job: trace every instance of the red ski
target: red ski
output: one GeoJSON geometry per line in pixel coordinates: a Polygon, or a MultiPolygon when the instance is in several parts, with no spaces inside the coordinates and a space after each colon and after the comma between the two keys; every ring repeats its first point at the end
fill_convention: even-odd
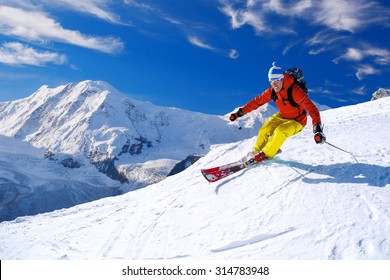
{"type": "Polygon", "coordinates": [[[236,162],[217,167],[215,167],[207,169],[202,169],[201,171],[206,180],[210,182],[214,182],[226,177],[243,169],[247,168],[247,166],[245,162],[236,162]]]}
{"type": "Polygon", "coordinates": [[[267,159],[263,153],[259,153],[254,156],[255,157],[248,159],[250,160],[243,161],[239,161],[220,166],[206,169],[202,169],[201,172],[207,181],[212,182],[214,182],[224,178],[239,171],[261,162],[267,159]]]}

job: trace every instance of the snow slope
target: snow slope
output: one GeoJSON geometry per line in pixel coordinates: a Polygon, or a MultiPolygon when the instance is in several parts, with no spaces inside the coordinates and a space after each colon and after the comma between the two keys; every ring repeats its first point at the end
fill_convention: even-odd
{"type": "Polygon", "coordinates": [[[206,156],[184,171],[153,185],[115,197],[106,198],[66,209],[29,217],[19,217],[13,221],[0,223],[0,259],[7,259],[337,259],[390,259],[390,142],[390,97],[362,104],[325,111],[322,116],[328,141],[354,153],[359,162],[355,161],[350,155],[326,145],[318,145],[314,143],[311,126],[306,127],[301,133],[289,139],[283,147],[283,153],[274,159],[213,184],[207,183],[200,173],[201,168],[218,165],[241,158],[253,145],[255,138],[227,144],[215,145],[206,156]]]}

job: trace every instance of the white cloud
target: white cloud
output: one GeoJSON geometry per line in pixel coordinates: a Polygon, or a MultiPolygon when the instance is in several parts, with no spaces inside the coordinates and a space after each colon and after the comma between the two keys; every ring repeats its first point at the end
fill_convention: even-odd
{"type": "Polygon", "coordinates": [[[50,0],[46,0],[42,2],[49,4],[56,5],[60,5],[69,9],[72,9],[84,13],[93,15],[101,19],[115,23],[120,23],[120,17],[114,13],[110,12],[107,7],[107,4],[111,1],[103,0],[54,0],[56,1],[50,0]]]}
{"type": "Polygon", "coordinates": [[[366,88],[364,84],[363,86],[353,89],[352,92],[359,95],[365,96],[366,94],[366,88]]]}
{"type": "Polygon", "coordinates": [[[195,36],[187,36],[188,40],[192,45],[218,53],[229,58],[233,59],[237,59],[239,56],[239,52],[235,49],[225,50],[218,48],[215,47],[206,43],[199,38],[195,36]]]}
{"type": "Polygon", "coordinates": [[[42,12],[36,11],[28,11],[14,7],[0,6],[0,34],[19,38],[24,40],[44,43],[48,41],[56,41],[92,49],[107,53],[115,53],[121,51],[123,48],[123,43],[120,39],[112,37],[105,37],[85,35],[78,31],[65,29],[57,22],[42,12]]]}
{"type": "Polygon", "coordinates": [[[355,48],[348,48],[346,53],[343,55],[333,60],[334,63],[338,63],[341,59],[352,61],[361,61],[364,57],[364,56],[363,52],[355,48]]]}
{"type": "Polygon", "coordinates": [[[316,88],[311,88],[311,91],[315,92],[317,94],[332,94],[332,91],[327,88],[321,87],[314,87],[316,88]]]}
{"type": "Polygon", "coordinates": [[[339,57],[333,60],[334,63],[338,63],[340,60],[355,61],[361,61],[367,57],[373,57],[375,62],[378,64],[385,65],[390,64],[390,51],[386,49],[382,49],[370,46],[366,44],[364,44],[360,49],[358,48],[348,48],[346,53],[339,57]]]}
{"type": "Polygon", "coordinates": [[[231,4],[225,3],[228,1],[223,1],[224,6],[220,9],[224,14],[230,17],[231,21],[231,25],[233,29],[237,29],[242,27],[243,25],[247,24],[251,26],[255,29],[256,33],[260,33],[267,30],[267,26],[263,18],[261,17],[261,13],[257,13],[250,5],[250,9],[243,8],[245,9],[235,9],[231,4]]]}
{"type": "Polygon", "coordinates": [[[355,62],[359,62],[359,64],[355,66],[357,70],[356,71],[355,75],[359,80],[363,80],[367,75],[371,75],[380,74],[381,67],[376,67],[369,64],[362,64],[363,61],[370,61],[372,65],[372,63],[379,65],[386,65],[390,64],[390,51],[386,49],[382,49],[371,46],[367,44],[362,44],[359,48],[355,47],[351,48],[348,48],[346,52],[342,55],[334,59],[333,62],[337,64],[342,60],[350,61],[355,62]]]}
{"type": "Polygon", "coordinates": [[[65,55],[60,54],[46,51],[44,52],[40,52],[32,48],[17,42],[9,42],[3,44],[0,48],[0,63],[8,64],[13,65],[30,65],[41,66],[47,64],[47,63],[62,64],[66,63],[67,59],[65,55]]]}
{"type": "Polygon", "coordinates": [[[233,49],[231,49],[229,53],[229,57],[232,59],[237,59],[239,56],[239,54],[237,50],[233,49]]]}
{"type": "Polygon", "coordinates": [[[390,64],[390,51],[386,49],[374,48],[368,48],[366,49],[365,50],[365,54],[368,56],[374,56],[375,58],[375,62],[379,64],[385,65],[390,64]]]}
{"type": "Polygon", "coordinates": [[[319,3],[318,10],[313,18],[315,22],[325,25],[333,29],[338,30],[347,30],[352,32],[360,26],[360,21],[357,16],[360,10],[359,5],[353,5],[353,9],[350,5],[352,4],[345,0],[339,0],[337,1],[320,1],[319,3]]]}
{"type": "Polygon", "coordinates": [[[175,25],[182,25],[184,24],[180,21],[170,17],[166,16],[162,18],[166,19],[165,20],[175,25]]]}
{"type": "Polygon", "coordinates": [[[5,2],[6,5],[25,9],[30,11],[34,10],[38,10],[42,8],[42,6],[51,7],[49,6],[60,7],[63,9],[73,10],[78,12],[92,15],[106,21],[109,21],[115,23],[120,23],[120,17],[114,13],[109,10],[108,6],[111,1],[107,0],[49,0],[17,0],[12,1],[0,0],[0,3],[5,2]]]}
{"type": "Polygon", "coordinates": [[[348,36],[344,35],[340,35],[333,31],[320,31],[315,34],[309,39],[305,42],[306,45],[310,47],[310,49],[308,53],[311,55],[317,55],[324,52],[327,52],[333,49],[338,48],[343,45],[342,44],[341,42],[345,42],[348,40],[348,36]]]}
{"type": "Polygon", "coordinates": [[[379,72],[379,71],[370,65],[359,65],[356,72],[356,77],[360,80],[362,80],[366,77],[364,76],[378,74],[379,72]]]}
{"type": "Polygon", "coordinates": [[[354,32],[369,25],[377,23],[386,23],[388,20],[389,10],[384,7],[380,7],[375,1],[363,0],[353,0],[355,1],[345,0],[331,1],[325,0],[317,1],[317,10],[314,14],[313,18],[315,22],[325,25],[335,30],[344,30],[354,32]]]}
{"type": "Polygon", "coordinates": [[[188,36],[188,41],[192,44],[198,47],[211,50],[215,50],[216,49],[212,46],[205,43],[198,38],[199,37],[193,36],[188,36]]]}
{"type": "Polygon", "coordinates": [[[142,10],[145,11],[159,14],[161,11],[153,6],[148,4],[143,3],[139,3],[139,1],[131,0],[124,0],[123,3],[137,8],[142,10]]]}
{"type": "Polygon", "coordinates": [[[282,52],[283,55],[287,55],[290,50],[291,49],[296,46],[298,45],[299,46],[301,42],[301,40],[298,41],[290,43],[287,45],[285,47],[282,52]]]}
{"type": "Polygon", "coordinates": [[[377,2],[370,0],[339,0],[335,1],[325,0],[299,0],[288,3],[280,0],[250,0],[246,1],[228,0],[219,0],[221,6],[220,10],[231,19],[231,25],[233,29],[239,28],[246,24],[250,25],[255,29],[256,33],[267,32],[271,32],[281,29],[283,24],[279,25],[270,20],[276,15],[287,17],[294,19],[303,19],[310,23],[314,23],[319,25],[323,25],[337,31],[343,30],[344,31],[354,32],[369,25],[376,24],[383,24],[388,26],[389,9],[385,7],[381,7],[377,2]],[[272,24],[273,28],[268,27],[272,24]]]}
{"type": "Polygon", "coordinates": [[[321,46],[325,44],[330,45],[331,45],[338,41],[344,40],[348,37],[346,35],[342,35],[335,33],[337,32],[324,31],[320,31],[313,35],[313,37],[309,39],[306,43],[307,45],[312,46],[321,45],[321,46]]]}
{"type": "Polygon", "coordinates": [[[295,17],[301,16],[309,9],[313,7],[313,1],[311,0],[305,0],[295,1],[291,4],[288,4],[279,0],[271,0],[267,1],[263,1],[261,2],[265,2],[264,7],[265,8],[271,11],[273,11],[279,14],[287,16],[297,16],[295,17]]]}

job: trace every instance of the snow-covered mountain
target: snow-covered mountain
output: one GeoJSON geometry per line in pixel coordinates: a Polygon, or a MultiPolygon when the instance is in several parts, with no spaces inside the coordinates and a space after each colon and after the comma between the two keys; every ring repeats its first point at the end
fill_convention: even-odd
{"type": "Polygon", "coordinates": [[[390,97],[390,89],[387,89],[381,88],[379,89],[375,92],[372,94],[372,98],[371,99],[372,101],[375,100],[386,97],[390,97]]]}
{"type": "Polygon", "coordinates": [[[193,154],[206,154],[211,145],[241,140],[255,134],[261,122],[276,110],[271,107],[266,107],[259,113],[253,114],[242,120],[243,129],[239,130],[240,123],[229,123],[227,117],[197,113],[174,108],[159,107],[147,102],[141,102],[123,95],[105,82],[97,81],[83,81],[83,82],[52,88],[43,85],[37,92],[26,98],[14,101],[0,103],[0,134],[30,142],[34,147],[46,149],[48,157],[55,160],[83,155],[95,164],[100,163],[99,170],[104,171],[110,166],[114,173],[110,177],[128,181],[132,188],[138,188],[162,180],[171,171],[175,164],[193,154]]]}
{"type": "MultiPolygon", "coordinates": [[[[0,259],[7,259],[338,259],[390,259],[390,150],[389,141],[390,97],[371,102],[321,112],[326,136],[329,142],[353,153],[358,162],[350,155],[325,144],[319,145],[314,143],[312,130],[309,125],[299,134],[285,141],[282,153],[274,159],[231,176],[217,183],[209,184],[201,174],[199,169],[218,165],[239,159],[252,147],[256,137],[226,144],[213,145],[209,153],[185,170],[158,183],[119,196],[107,198],[65,209],[29,217],[19,217],[13,221],[0,223],[0,259]]],[[[30,172],[35,172],[32,165],[30,172]]]]}
{"type": "Polygon", "coordinates": [[[20,216],[37,214],[63,208],[67,208],[82,203],[88,202],[105,197],[121,194],[125,191],[119,181],[112,180],[103,174],[97,171],[95,167],[90,164],[84,164],[78,168],[66,168],[62,165],[54,161],[50,161],[43,158],[43,150],[32,147],[28,142],[24,142],[10,137],[0,136],[0,221],[8,220],[12,220],[20,216]]]}
{"type": "Polygon", "coordinates": [[[227,116],[209,115],[172,108],[159,107],[147,102],[136,101],[123,95],[106,83],[97,81],[85,81],[54,88],[44,86],[32,95],[20,100],[0,103],[0,136],[0,171],[0,221],[14,219],[19,216],[36,214],[72,206],[104,197],[116,195],[161,181],[168,175],[178,173],[208,152],[211,145],[232,142],[247,138],[256,134],[261,122],[276,110],[270,106],[260,111],[246,116],[238,122],[230,123],[227,116]],[[95,170],[103,172],[111,178],[125,184],[103,179],[95,170]],[[40,197],[46,197],[43,204],[40,197]]]}

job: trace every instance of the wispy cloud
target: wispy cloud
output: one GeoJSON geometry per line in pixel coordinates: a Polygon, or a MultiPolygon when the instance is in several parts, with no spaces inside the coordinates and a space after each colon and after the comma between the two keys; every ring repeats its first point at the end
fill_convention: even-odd
{"type": "Polygon", "coordinates": [[[343,47],[350,41],[350,37],[344,31],[341,35],[338,32],[326,30],[327,31],[322,31],[318,32],[311,37],[303,43],[309,48],[308,53],[311,55],[316,55],[343,47]]]}
{"type": "MultiPolygon", "coordinates": [[[[211,33],[214,39],[217,32],[214,24],[209,24],[203,21],[198,21],[183,17],[183,15],[177,16],[172,14],[172,8],[169,13],[161,6],[157,6],[151,1],[146,4],[140,0],[124,0],[124,2],[127,6],[132,8],[137,11],[137,16],[142,15],[142,22],[148,24],[153,29],[158,22],[159,27],[164,26],[172,27],[183,35],[183,38],[193,45],[200,48],[211,51],[215,53],[231,59],[237,59],[239,55],[238,51],[234,49],[228,49],[208,43],[206,38],[210,38],[211,33]],[[165,25],[167,23],[170,25],[165,25]]],[[[152,30],[149,34],[153,34],[152,30]]],[[[187,5],[183,5],[187,8],[187,5]]]]}
{"type": "Polygon", "coordinates": [[[373,57],[373,61],[378,64],[385,65],[390,64],[390,51],[386,49],[373,47],[368,45],[369,44],[365,44],[360,48],[352,47],[348,48],[346,52],[341,56],[333,60],[334,63],[339,63],[340,60],[356,61],[359,62],[363,60],[368,57],[373,57]]]}
{"type": "Polygon", "coordinates": [[[156,8],[151,5],[143,3],[140,3],[140,1],[132,0],[123,0],[123,3],[141,9],[145,11],[154,12],[160,12],[160,10],[156,8]]]}
{"type": "Polygon", "coordinates": [[[235,49],[226,50],[219,48],[213,46],[204,42],[203,40],[198,37],[194,36],[188,36],[188,42],[197,47],[202,48],[207,50],[212,51],[219,54],[231,59],[237,59],[239,56],[239,52],[235,49]]]}
{"type": "Polygon", "coordinates": [[[253,27],[257,33],[268,32],[273,32],[277,29],[282,27],[272,23],[271,20],[274,16],[287,16],[294,19],[303,19],[312,24],[322,25],[337,31],[343,30],[345,31],[354,32],[369,25],[376,24],[388,24],[388,20],[390,12],[388,8],[382,7],[376,2],[371,0],[340,0],[336,1],[322,0],[299,0],[289,3],[279,0],[250,0],[246,1],[228,0],[219,0],[221,6],[220,10],[231,19],[231,25],[234,30],[247,24],[253,27]]]}
{"type": "Polygon", "coordinates": [[[317,94],[323,94],[325,95],[332,94],[332,91],[328,89],[330,88],[318,87],[314,87],[316,88],[311,88],[311,91],[315,92],[317,94]]]}
{"type": "MultiPolygon", "coordinates": [[[[307,52],[311,55],[318,55],[325,52],[334,51],[340,51],[341,48],[345,49],[353,40],[353,34],[367,27],[375,25],[389,26],[390,9],[382,6],[375,1],[371,0],[340,0],[336,1],[322,0],[300,0],[292,1],[270,0],[248,0],[244,1],[236,0],[219,0],[220,6],[220,11],[230,19],[232,29],[238,29],[246,25],[252,26],[257,35],[273,33],[297,35],[298,33],[294,31],[294,24],[299,20],[303,20],[307,22],[311,25],[319,27],[321,31],[318,32],[305,42],[305,46],[309,48],[307,52]],[[286,30],[284,26],[287,19],[293,24],[286,30]],[[278,23],[282,17],[283,24],[278,23]]],[[[359,62],[368,57],[373,59],[372,63],[385,65],[389,64],[390,54],[387,49],[369,48],[364,47],[363,49],[351,48],[343,55],[333,60],[336,64],[341,60],[346,60],[354,62],[359,62]]],[[[357,66],[356,78],[362,79],[367,75],[377,74],[379,72],[367,64],[357,66]]],[[[284,56],[295,45],[290,43],[283,50],[284,56]]]]}
{"type": "Polygon", "coordinates": [[[343,40],[347,39],[348,37],[345,33],[341,33],[341,34],[337,32],[326,30],[315,33],[311,38],[309,38],[306,42],[306,44],[310,46],[323,45],[325,44],[332,45],[337,42],[343,40]]]}
{"type": "Polygon", "coordinates": [[[388,49],[376,48],[370,48],[366,50],[365,53],[368,56],[372,56],[376,59],[374,59],[377,64],[387,65],[390,64],[390,52],[388,49]]]}
{"type": "Polygon", "coordinates": [[[97,17],[103,20],[115,23],[121,23],[120,17],[116,14],[110,11],[108,7],[111,1],[105,0],[55,0],[57,1],[49,0],[42,0],[38,1],[48,5],[59,6],[63,8],[74,10],[83,13],[92,15],[97,17]]]}
{"type": "Polygon", "coordinates": [[[50,0],[20,0],[14,1],[4,0],[0,0],[0,4],[4,2],[7,6],[11,6],[31,11],[34,10],[39,10],[43,7],[61,7],[61,9],[65,9],[87,14],[94,16],[103,20],[108,21],[114,23],[121,23],[120,18],[118,15],[110,10],[109,6],[112,2],[109,0],[57,0],[56,1],[50,0]]]}
{"type": "Polygon", "coordinates": [[[295,47],[295,46],[299,46],[302,42],[302,40],[298,40],[298,41],[293,42],[286,45],[282,52],[283,55],[287,55],[287,54],[290,50],[291,49],[295,47]]]}
{"type": "Polygon", "coordinates": [[[12,65],[29,65],[42,66],[48,63],[61,64],[66,63],[67,59],[65,55],[60,54],[46,51],[42,52],[17,42],[9,42],[3,44],[0,48],[0,63],[12,65]]]}
{"type": "Polygon", "coordinates": [[[23,40],[44,43],[50,41],[54,41],[61,42],[82,47],[96,50],[107,53],[115,53],[119,52],[123,49],[124,45],[120,39],[113,37],[106,37],[86,35],[74,30],[65,29],[60,24],[43,12],[37,11],[28,11],[18,8],[4,6],[0,6],[0,34],[18,38],[23,40]]]}
{"type": "Polygon", "coordinates": [[[325,25],[335,30],[344,30],[354,32],[369,25],[388,22],[389,13],[389,9],[382,7],[375,1],[363,0],[353,0],[355,1],[346,0],[330,1],[324,0],[320,1],[318,0],[314,3],[317,10],[312,17],[316,23],[325,25]]]}
{"type": "MultiPolygon", "coordinates": [[[[264,32],[268,30],[266,23],[262,16],[261,12],[254,8],[255,4],[251,5],[247,8],[235,8],[232,1],[224,0],[220,0],[222,6],[220,9],[223,13],[229,17],[231,21],[231,25],[233,29],[238,29],[247,24],[251,26],[255,29],[256,33],[264,32]]],[[[251,1],[254,2],[256,1],[251,1]]]]}
{"type": "Polygon", "coordinates": [[[359,80],[362,80],[366,77],[364,76],[378,74],[379,72],[377,69],[370,65],[366,64],[362,65],[359,65],[355,74],[356,76],[359,80]]]}
{"type": "Polygon", "coordinates": [[[325,25],[335,30],[346,30],[352,32],[356,29],[359,28],[362,23],[361,19],[359,18],[360,10],[359,4],[355,5],[353,9],[350,8],[350,2],[343,0],[337,1],[323,1],[319,2],[319,10],[313,18],[315,22],[325,25]]]}
{"type": "Polygon", "coordinates": [[[239,54],[237,50],[233,49],[231,49],[229,53],[229,58],[233,59],[237,59],[239,56],[239,54]]]}
{"type": "Polygon", "coordinates": [[[352,94],[353,93],[364,96],[366,95],[366,86],[364,85],[362,86],[351,90],[352,94]]]}
{"type": "Polygon", "coordinates": [[[188,41],[192,44],[198,47],[210,50],[216,50],[216,48],[202,41],[202,40],[195,36],[188,36],[188,41]]]}
{"type": "Polygon", "coordinates": [[[348,48],[346,53],[343,55],[333,60],[333,62],[337,63],[342,59],[353,61],[361,61],[364,57],[365,56],[361,50],[354,48],[348,48]]]}
{"type": "Polygon", "coordinates": [[[265,10],[273,11],[274,12],[281,15],[288,16],[295,16],[293,17],[303,16],[306,11],[311,8],[312,8],[313,2],[312,0],[307,0],[293,1],[292,3],[288,4],[284,2],[282,4],[280,0],[261,1],[257,0],[253,0],[252,7],[255,6],[255,2],[260,4],[261,2],[264,9],[265,10]]]}
{"type": "Polygon", "coordinates": [[[164,16],[163,18],[168,22],[173,24],[176,25],[182,25],[184,24],[180,21],[176,19],[172,18],[168,16],[164,16]]]}

